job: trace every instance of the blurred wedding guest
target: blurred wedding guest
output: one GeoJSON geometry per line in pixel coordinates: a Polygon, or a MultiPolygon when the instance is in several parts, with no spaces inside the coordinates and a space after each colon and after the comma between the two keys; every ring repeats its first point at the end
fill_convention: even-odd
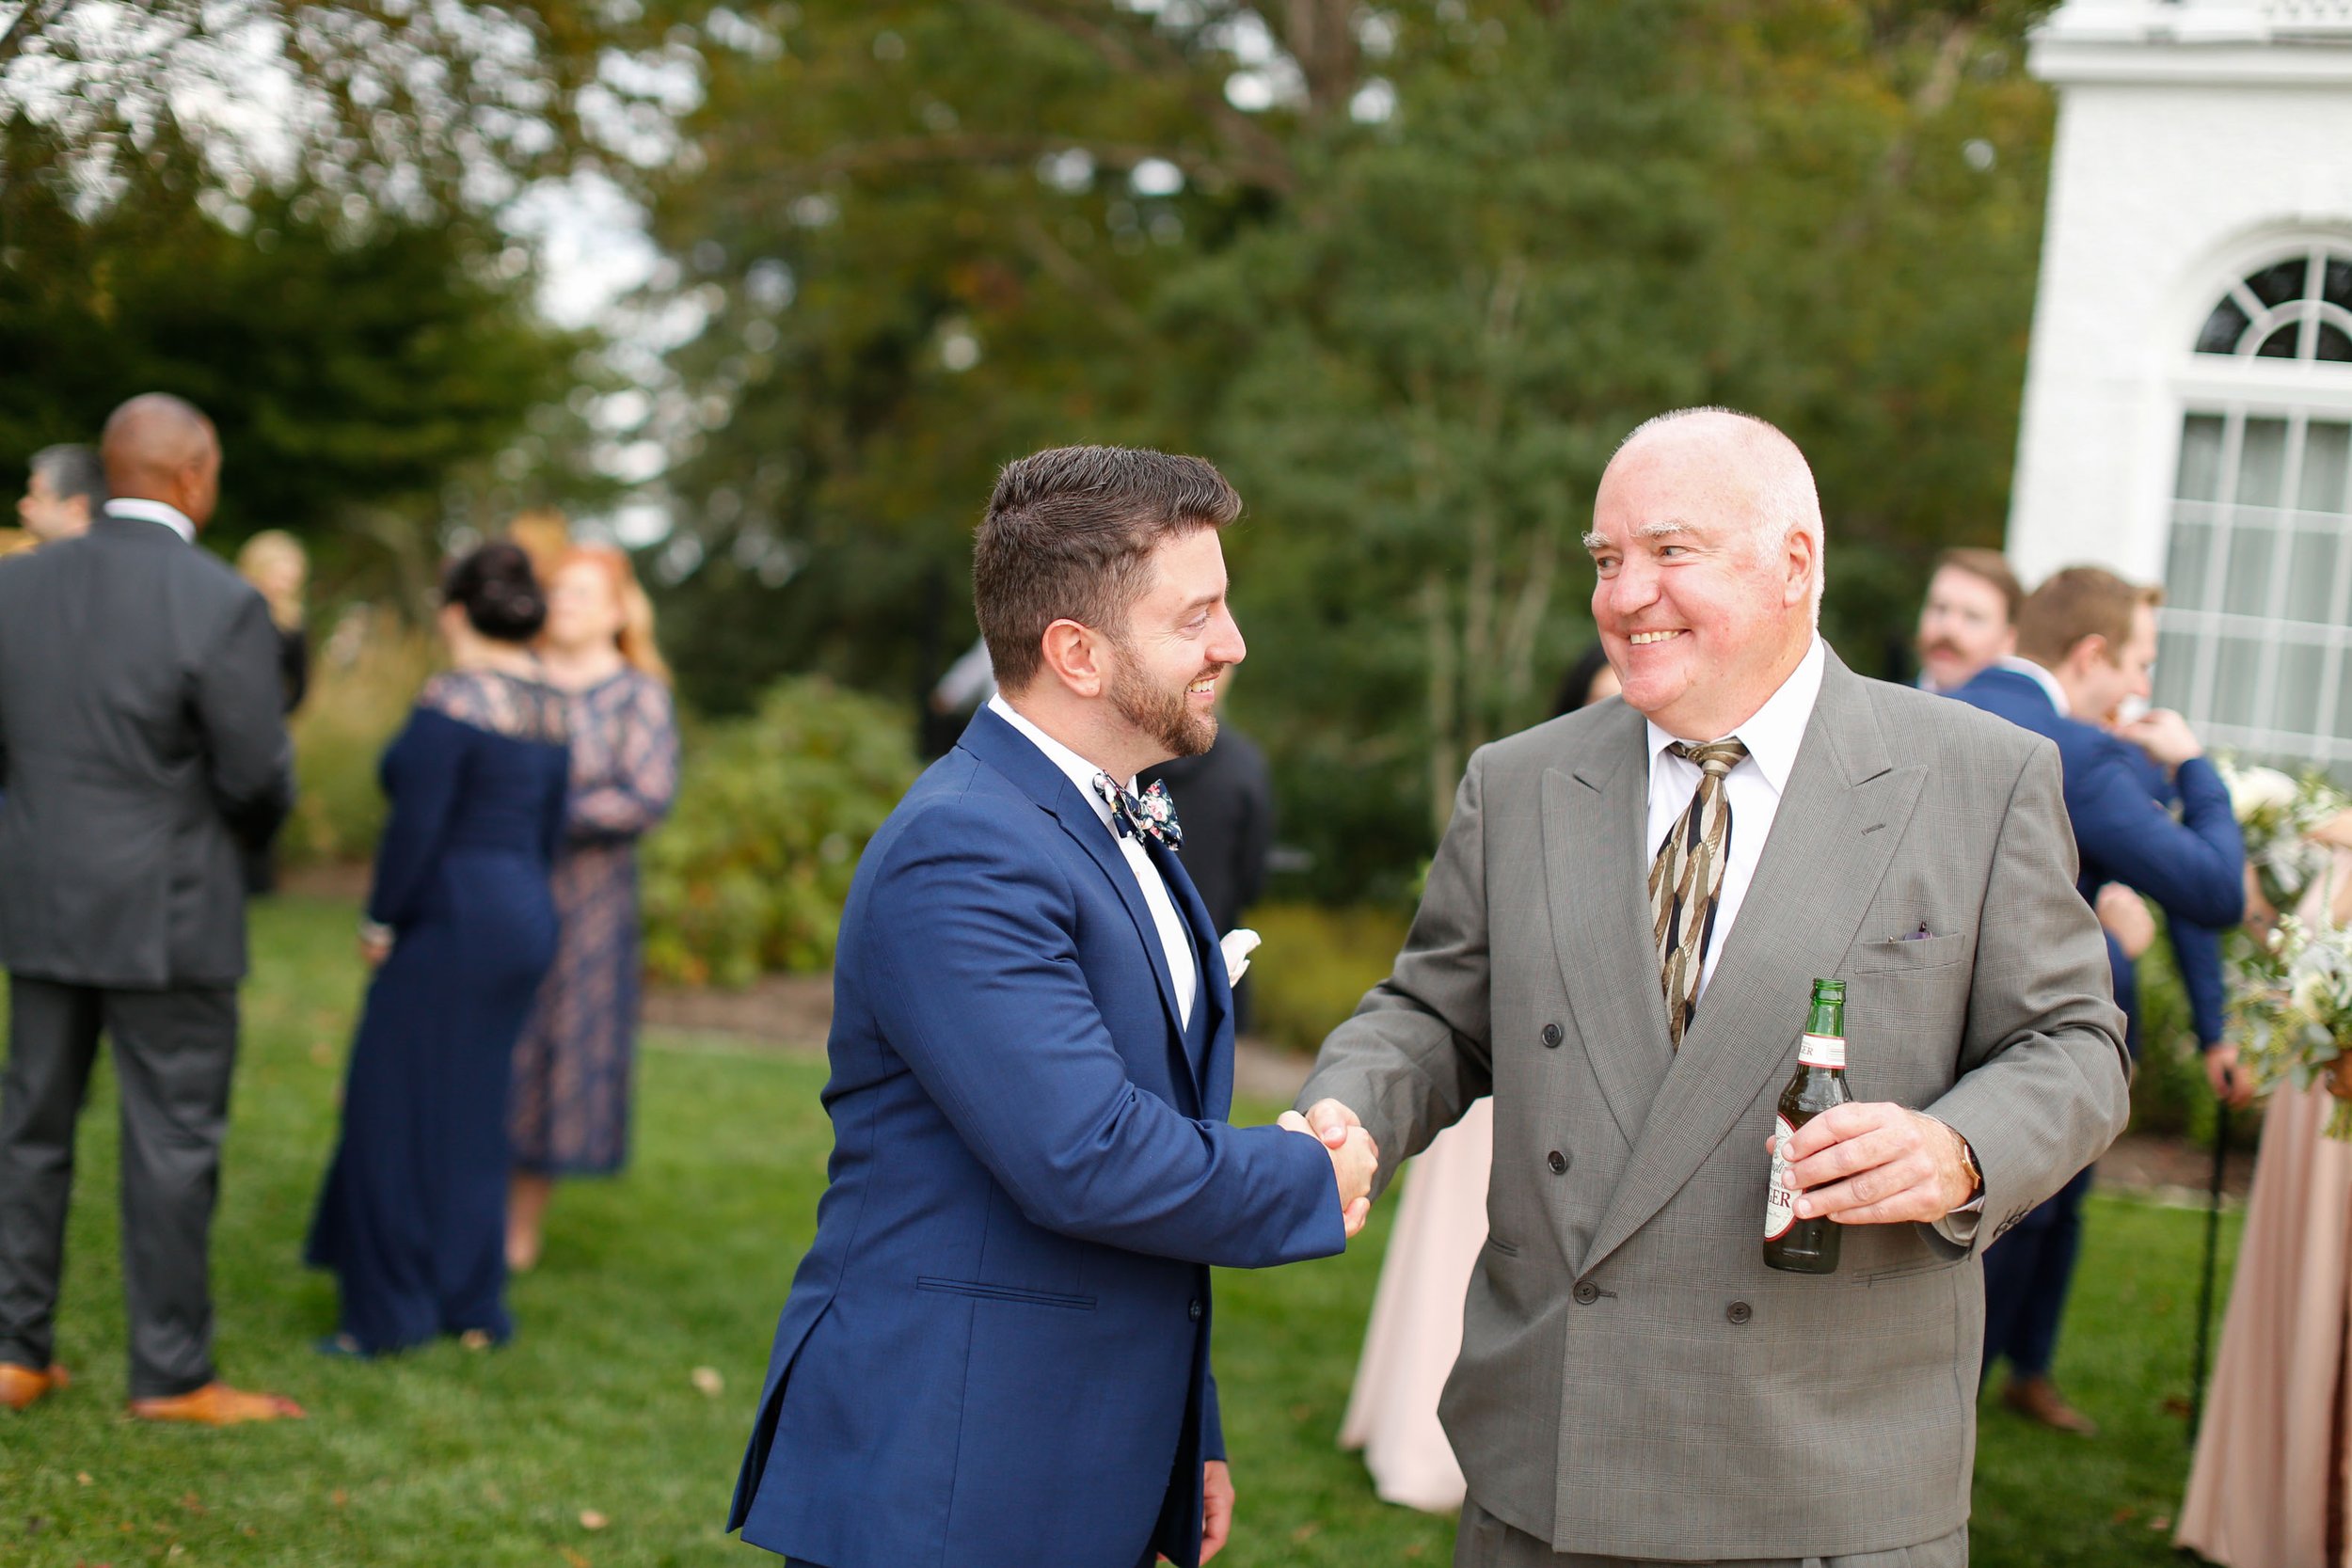
{"type": "MultiPolygon", "coordinates": [[[[251,536],[238,551],[236,572],[264,598],[277,637],[284,713],[291,718],[308,691],[310,658],[304,602],[309,568],[308,553],[293,535],[281,530],[267,530],[251,536]]],[[[247,847],[242,862],[248,895],[258,896],[276,890],[274,841],[247,847]]]]}
{"type": "Polygon", "coordinates": [[[429,681],[380,769],[389,807],[359,941],[374,971],[348,1062],[341,1137],[318,1203],[306,1258],[341,1279],[340,1328],[317,1346],[324,1354],[373,1357],[451,1334],[472,1349],[503,1342],[514,1331],[504,1298],[506,1189],[511,1162],[505,1128],[515,1046],[556,949],[557,916],[548,882],[564,826],[566,696],[547,683],[531,645],[548,618],[546,597],[520,547],[498,541],[459,559],[445,574],[439,625],[453,668],[429,681]]]}
{"type": "Polygon", "coordinates": [[[543,1217],[558,1177],[613,1174],[627,1161],[640,974],[636,841],[666,815],[676,787],[678,746],[665,666],[655,645],[653,610],[624,552],[609,546],[580,546],[559,559],[548,580],[548,616],[539,647],[547,679],[566,695],[571,757],[566,832],[554,864],[553,888],[560,930],[557,955],[516,1050],[510,1122],[515,1167],[510,1190],[506,1251],[511,1269],[533,1267],[541,1251],[543,1217]]]}
{"type": "Polygon", "coordinates": [[[0,1088],[0,1405],[21,1409],[69,1382],[51,1357],[76,1130],[101,1034],[112,1041],[121,1120],[122,1280],[129,1318],[130,1414],[139,1418],[221,1424],[300,1416],[291,1401],[229,1387],[215,1378],[208,1252],[238,1034],[238,983],[247,968],[239,847],[266,837],[291,806],[293,784],[267,610],[257,594],[194,542],[216,500],[221,451],[211,421],[179,398],[146,393],[114,411],[102,440],[111,499],[87,531],[0,564],[0,962],[10,971],[9,1054],[0,1088]]]}
{"type": "MultiPolygon", "coordinates": [[[[2352,1560],[2344,1521],[2352,1516],[2352,1480],[2343,1460],[2346,1433],[2352,1429],[2352,1145],[2324,1135],[2336,1101],[2325,1082],[2303,1090],[2276,1088],[2264,1116],[2260,1148],[2223,1329],[2175,1543],[2228,1568],[2303,1568],[2352,1560]]],[[[2352,815],[2345,815],[2311,835],[2332,851],[2331,874],[2316,879],[2296,912],[2309,924],[2352,925],[2352,815]]],[[[2274,911],[2255,910],[2258,925],[2274,911]]]]}
{"type": "MultiPolygon", "coordinates": [[[[1262,895],[1276,821],[1271,772],[1262,749],[1230,722],[1220,721],[1211,749],[1199,754],[1175,758],[1142,771],[1143,784],[1164,784],[1184,825],[1183,861],[1217,932],[1224,933],[1243,926],[1245,912],[1262,895]]],[[[1234,989],[1235,1029],[1246,1033],[1250,1019],[1249,984],[1246,978],[1234,989]]],[[[1230,688],[1230,678],[1217,689],[1220,710],[1230,688]]]]}
{"type": "MultiPolygon", "coordinates": [[[[1464,1303],[1477,1258],[1487,1239],[1487,1193],[1493,1148],[1493,1101],[1483,1096],[1399,1176],[1405,1187],[1367,1327],[1365,1343],[1341,1433],[1342,1448],[1361,1449],[1378,1497],[1431,1513],[1459,1510],[1468,1492],[1464,1475],[1438,1420],[1438,1400],[1460,1349],[1464,1303]]],[[[1558,694],[1559,714],[1617,696],[1621,686],[1597,640],[1571,664],[1558,694]]]]}
{"type": "Polygon", "coordinates": [[[87,533],[108,496],[106,468],[99,451],[86,445],[67,444],[48,447],[35,453],[29,466],[27,488],[16,506],[23,528],[35,543],[53,542],[87,533]]]}
{"type": "Polygon", "coordinates": [[[570,526],[564,514],[549,507],[520,512],[507,524],[506,538],[523,549],[542,583],[549,580],[556,566],[574,546],[570,526]]]}
{"type": "MultiPolygon", "coordinates": [[[[2234,926],[2243,914],[2244,844],[2224,785],[2188,725],[2176,714],[2159,709],[2124,723],[2122,713],[2149,700],[2160,591],[2132,584],[2099,567],[2076,566],[2056,573],[2026,598],[2018,616],[2015,655],[1999,658],[1952,696],[2054,740],[2061,761],[2063,795],[2077,850],[2080,892],[2096,909],[2103,887],[2117,882],[2156,901],[2178,927],[2234,926]],[[2158,787],[2178,794],[2183,813],[2177,821],[2157,799],[2158,787]]],[[[2058,1338],[2079,1249],[2083,1204],[2092,1179],[2088,1167],[1987,1247],[1984,1259],[1985,1369],[2005,1358],[2010,1370],[2002,1401],[2013,1411],[2043,1425],[2087,1436],[2096,1433],[2095,1421],[2063,1399],[2053,1378],[2058,1338]]],[[[2106,935],[2110,970],[2124,1003],[2137,1003],[2127,955],[2112,929],[2106,935]]],[[[2233,1063],[2218,1041],[2206,1065],[2220,1087],[2233,1063]]]]}
{"type": "Polygon", "coordinates": [[[1915,644],[1920,666],[1918,684],[1923,689],[1947,694],[1955,692],[1989,666],[2016,651],[2016,621],[2025,597],[2021,582],[2000,551],[1978,547],[1952,547],[1939,553],[1920,615],[1915,644]]]}

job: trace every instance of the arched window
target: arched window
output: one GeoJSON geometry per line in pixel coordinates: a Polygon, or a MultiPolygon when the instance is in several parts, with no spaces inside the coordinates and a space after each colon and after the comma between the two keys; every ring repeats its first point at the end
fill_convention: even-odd
{"type": "Polygon", "coordinates": [[[2182,367],[2183,421],[2171,510],[2155,701],[2185,712],[2209,742],[2292,768],[2319,766],[2352,783],[2352,240],[2324,240],[2274,249],[2236,273],[2211,307],[2182,367]]]}

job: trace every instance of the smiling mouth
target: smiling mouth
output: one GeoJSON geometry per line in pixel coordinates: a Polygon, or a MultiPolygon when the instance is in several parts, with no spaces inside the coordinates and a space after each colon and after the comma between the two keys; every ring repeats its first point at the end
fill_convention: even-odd
{"type": "Polygon", "coordinates": [[[1678,630],[1639,632],[1632,634],[1629,640],[1632,646],[1645,646],[1664,642],[1683,634],[1678,630]]]}
{"type": "Polygon", "coordinates": [[[1217,675],[1203,676],[1186,688],[1187,693],[1194,696],[1213,695],[1216,688],[1217,675]]]}

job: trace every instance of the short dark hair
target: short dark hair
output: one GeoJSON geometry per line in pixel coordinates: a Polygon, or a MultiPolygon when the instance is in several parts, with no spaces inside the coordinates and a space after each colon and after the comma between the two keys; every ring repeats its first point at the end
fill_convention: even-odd
{"type": "Polygon", "coordinates": [[[109,496],[104,467],[98,451],[89,445],[70,443],[50,446],[33,453],[28,471],[46,477],[51,489],[60,499],[86,499],[93,515],[102,507],[109,496]]]}
{"type": "Polygon", "coordinates": [[[1976,578],[1995,588],[2003,596],[2007,619],[2012,627],[2018,621],[2026,596],[2020,580],[2003,554],[1998,550],[1971,546],[1955,546],[1941,551],[1935,559],[1931,577],[1948,567],[1976,578]]]}
{"type": "Polygon", "coordinates": [[[463,608],[473,630],[495,641],[520,643],[537,635],[547,618],[547,601],[526,552],[510,542],[497,541],[479,547],[452,562],[444,574],[441,592],[444,603],[463,608]]]}
{"type": "Polygon", "coordinates": [[[1241,499],[1215,467],[1200,458],[1116,447],[1071,447],[1044,451],[1008,465],[999,477],[975,542],[974,573],[976,613],[999,686],[1016,692],[1026,687],[1042,662],[1041,635],[1054,621],[1065,618],[1121,638],[1123,616],[1149,588],[1148,558],[1164,539],[1203,528],[1221,528],[1240,515],[1241,499]]]}
{"type": "Polygon", "coordinates": [[[2164,596],[2161,588],[2136,585],[2099,566],[2078,565],[2059,570],[2026,597],[2017,622],[2018,653],[2046,668],[2056,668],[2084,639],[2096,634],[2105,640],[2107,663],[2120,664],[2137,609],[2160,605],[2164,596]]]}

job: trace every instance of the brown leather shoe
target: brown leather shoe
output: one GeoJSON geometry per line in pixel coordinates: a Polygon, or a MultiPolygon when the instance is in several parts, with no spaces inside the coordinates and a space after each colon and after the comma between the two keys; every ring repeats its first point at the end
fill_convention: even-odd
{"type": "Polygon", "coordinates": [[[12,1364],[0,1363],[0,1406],[12,1411],[23,1411],[48,1393],[70,1386],[71,1377],[63,1367],[53,1365],[44,1371],[12,1364]]]}
{"type": "Polygon", "coordinates": [[[183,1396],[131,1401],[130,1415],[138,1419],[219,1426],[263,1421],[305,1418],[306,1413],[293,1401],[274,1394],[239,1390],[215,1381],[183,1396]]]}
{"type": "Polygon", "coordinates": [[[2097,1422],[2067,1403],[2047,1376],[2010,1380],[2003,1391],[2002,1402],[2008,1409],[2050,1428],[2087,1437],[2098,1435],[2097,1422]]]}

